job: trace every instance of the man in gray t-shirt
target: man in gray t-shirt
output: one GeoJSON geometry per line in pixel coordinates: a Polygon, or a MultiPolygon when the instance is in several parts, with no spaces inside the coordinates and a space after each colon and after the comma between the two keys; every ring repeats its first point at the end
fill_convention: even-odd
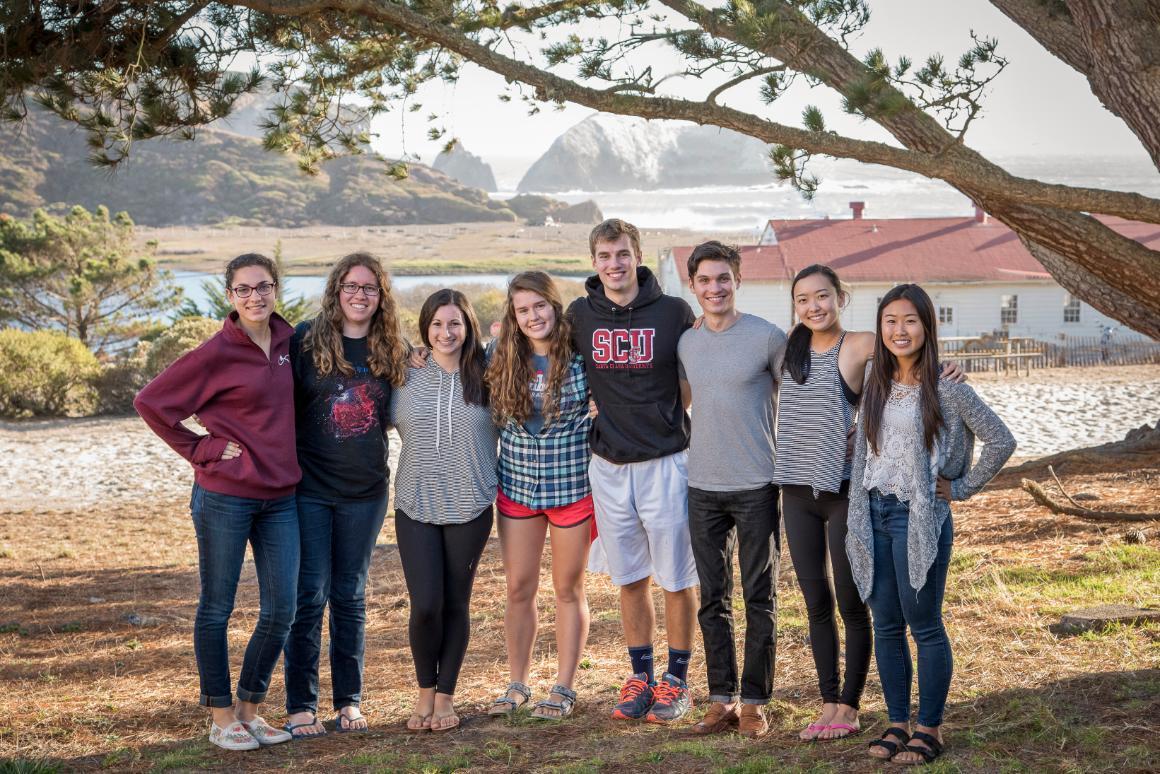
{"type": "Polygon", "coordinates": [[[692,426],[688,462],[690,535],[701,588],[701,601],[698,616],[704,640],[711,708],[692,731],[703,734],[718,733],[738,723],[743,736],[760,737],[769,731],[763,708],[771,699],[776,639],[776,582],[780,550],[778,490],[773,481],[776,392],[787,336],[780,328],[760,318],[736,311],[735,290],[740,284],[740,255],[732,248],[712,240],[696,247],[688,261],[689,283],[703,310],[703,325],[684,332],[677,347],[682,379],[688,382],[692,396],[692,426]],[[739,680],[734,643],[732,604],[732,554],[737,545],[746,613],[744,660],[739,680]]]}

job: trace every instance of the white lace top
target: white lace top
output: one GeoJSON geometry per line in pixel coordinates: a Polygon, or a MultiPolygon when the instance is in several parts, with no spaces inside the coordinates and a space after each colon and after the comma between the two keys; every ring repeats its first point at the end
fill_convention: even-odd
{"type": "MultiPolygon", "coordinates": [[[[920,385],[909,386],[893,381],[883,412],[880,431],[879,453],[875,454],[867,441],[865,472],[862,486],[868,491],[876,488],[881,492],[894,495],[902,502],[912,502],[920,488],[930,480],[927,471],[916,469],[917,462],[908,450],[923,446],[922,436],[923,428],[920,407],[920,385]]],[[[936,449],[929,459],[933,464],[938,458],[936,449]]]]}

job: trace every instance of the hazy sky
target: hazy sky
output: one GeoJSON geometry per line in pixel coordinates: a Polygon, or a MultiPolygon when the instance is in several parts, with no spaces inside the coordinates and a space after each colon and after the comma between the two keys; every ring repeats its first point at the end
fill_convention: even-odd
{"type": "MultiPolygon", "coordinates": [[[[891,62],[905,54],[921,65],[929,53],[943,53],[950,67],[971,44],[969,32],[999,38],[999,52],[1011,61],[985,99],[985,110],[968,131],[967,144],[992,157],[1037,156],[1082,153],[1097,155],[1137,155],[1147,164],[1143,148],[1127,127],[1099,104],[1085,79],[1051,55],[985,0],[871,0],[872,21],[851,47],[859,55],[876,46],[882,48],[891,62]]],[[[532,118],[520,102],[502,103],[496,97],[503,89],[503,78],[469,65],[456,85],[429,84],[418,97],[424,108],[417,113],[394,111],[379,118],[374,128],[380,135],[374,147],[388,156],[399,156],[404,149],[430,164],[444,141],[427,141],[426,113],[441,112],[448,135],[458,137],[467,149],[492,163],[500,171],[517,174],[545,151],[559,134],[594,112],[574,105],[558,112],[548,107],[532,118]]],[[[754,93],[730,92],[725,103],[789,124],[799,125],[803,106],[814,103],[822,108],[829,128],[857,137],[886,140],[887,134],[875,125],[844,115],[834,94],[823,87],[810,90],[801,85],[770,106],[761,105],[754,93]]],[[[706,93],[707,87],[695,84],[676,93],[691,97],[706,93]]],[[[652,61],[656,73],[669,71],[676,59],[652,61]]]]}

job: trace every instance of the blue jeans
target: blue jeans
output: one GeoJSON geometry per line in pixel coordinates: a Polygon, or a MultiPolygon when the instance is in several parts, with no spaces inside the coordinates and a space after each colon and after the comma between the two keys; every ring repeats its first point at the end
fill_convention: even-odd
{"type": "Polygon", "coordinates": [[[194,626],[194,649],[200,677],[200,705],[221,708],[233,706],[227,633],[247,544],[252,548],[260,595],[260,609],[257,625],[246,648],[236,693],[238,700],[256,703],[262,702],[294,616],[299,558],[298,520],[294,494],[269,501],[212,493],[194,484],[190,506],[198,544],[201,589],[194,626]]]}
{"type": "Polygon", "coordinates": [[[905,631],[908,626],[918,650],[918,724],[930,727],[941,725],[953,670],[951,647],[942,619],[942,606],[953,541],[953,523],[949,515],[942,527],[936,559],[928,572],[923,587],[916,592],[909,583],[907,542],[909,507],[895,497],[875,489],[868,494],[874,534],[874,569],[873,590],[868,600],[872,613],[877,664],[890,721],[894,723],[910,722],[910,696],[913,668],[905,631]]]}
{"type": "Polygon", "coordinates": [[[329,653],[334,709],[361,703],[366,621],[365,592],[371,556],[387,510],[386,492],[381,497],[365,500],[333,500],[306,495],[298,496],[298,515],[301,540],[301,566],[298,578],[298,608],[285,648],[285,677],[288,712],[317,712],[322,621],[324,609],[329,602],[329,653]]]}

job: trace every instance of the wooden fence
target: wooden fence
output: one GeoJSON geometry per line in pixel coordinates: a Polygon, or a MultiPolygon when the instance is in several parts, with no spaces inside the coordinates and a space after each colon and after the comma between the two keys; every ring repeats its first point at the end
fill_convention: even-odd
{"type": "Polygon", "coordinates": [[[1114,337],[1107,340],[1100,337],[1072,337],[1060,342],[1046,342],[1027,337],[1005,337],[940,337],[940,358],[957,360],[966,372],[1029,372],[1034,368],[1077,366],[1110,366],[1160,363],[1160,342],[1148,340],[1129,340],[1117,341],[1114,337]]]}

